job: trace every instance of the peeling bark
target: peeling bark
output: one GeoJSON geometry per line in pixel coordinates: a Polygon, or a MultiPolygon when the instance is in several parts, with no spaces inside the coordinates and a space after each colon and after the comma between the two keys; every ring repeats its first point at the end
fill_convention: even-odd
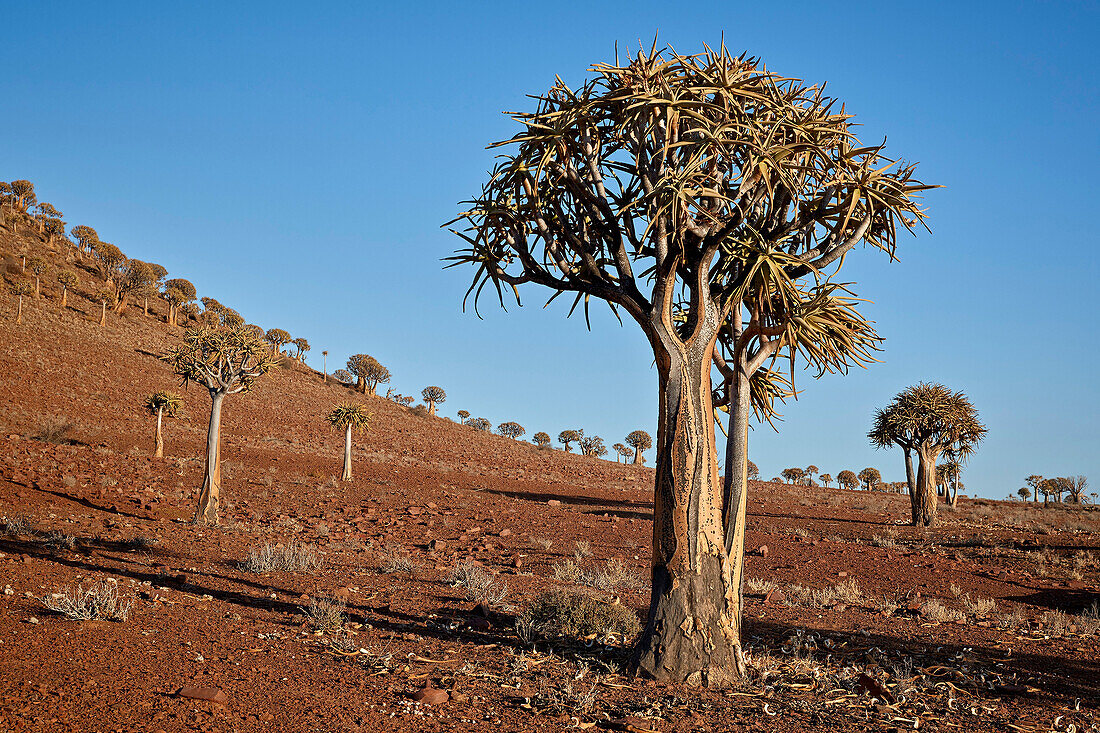
{"type": "Polygon", "coordinates": [[[221,480],[220,463],[220,429],[221,411],[226,394],[211,391],[212,404],[207,441],[207,455],[204,482],[200,490],[198,507],[193,521],[197,524],[218,525],[219,516],[221,480]]]}
{"type": "Polygon", "coordinates": [[[918,457],[916,492],[914,499],[914,509],[912,522],[914,526],[930,526],[935,520],[937,512],[937,498],[935,480],[937,451],[924,447],[919,447],[917,451],[918,457]]]}

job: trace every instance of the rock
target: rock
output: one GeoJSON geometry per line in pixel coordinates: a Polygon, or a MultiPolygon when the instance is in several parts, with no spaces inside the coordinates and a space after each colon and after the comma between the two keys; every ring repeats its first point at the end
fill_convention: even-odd
{"type": "Polygon", "coordinates": [[[210,687],[189,686],[185,685],[176,692],[177,696],[196,700],[208,701],[223,706],[227,705],[228,700],[226,694],[218,688],[210,687]]]}
{"type": "Polygon", "coordinates": [[[510,536],[512,534],[511,530],[506,528],[506,529],[501,530],[498,534],[498,536],[502,538],[510,536]]]}
{"type": "Polygon", "coordinates": [[[561,501],[555,499],[551,499],[547,501],[547,505],[552,507],[556,507],[561,506],[561,501]]]}
{"type": "Polygon", "coordinates": [[[848,577],[848,573],[845,571],[841,571],[837,573],[837,577],[840,578],[844,578],[848,577]]]}
{"type": "Polygon", "coordinates": [[[523,565],[523,561],[522,556],[517,554],[512,557],[511,562],[512,567],[517,568],[521,568],[523,565]]]}
{"type": "Polygon", "coordinates": [[[769,549],[767,545],[762,545],[756,550],[756,554],[762,557],[767,557],[769,553],[769,549]]]}
{"type": "Polygon", "coordinates": [[[887,690],[875,680],[864,673],[860,673],[858,681],[862,688],[872,695],[889,704],[894,704],[896,700],[895,696],[888,690],[887,690]]]}
{"type": "Polygon", "coordinates": [[[445,550],[447,545],[444,540],[436,539],[432,539],[428,544],[429,549],[433,551],[438,551],[445,550]]]}
{"type": "Polygon", "coordinates": [[[492,624],[488,619],[480,616],[474,616],[466,621],[466,625],[469,629],[477,631],[488,631],[492,629],[492,624]]]}
{"type": "Polygon", "coordinates": [[[430,705],[440,705],[447,702],[450,696],[446,691],[437,689],[429,685],[413,693],[411,697],[415,701],[430,705]]]}

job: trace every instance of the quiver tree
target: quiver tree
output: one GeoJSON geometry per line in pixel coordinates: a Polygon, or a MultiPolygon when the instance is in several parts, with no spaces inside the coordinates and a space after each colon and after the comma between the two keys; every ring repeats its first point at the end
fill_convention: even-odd
{"type": "Polygon", "coordinates": [[[300,364],[303,360],[304,354],[309,351],[311,347],[307,339],[299,337],[299,338],[294,339],[292,343],[296,350],[295,358],[300,364]]]}
{"type": "Polygon", "coordinates": [[[184,384],[194,381],[206,387],[212,400],[207,442],[205,475],[194,520],[197,523],[218,524],[221,487],[220,456],[220,431],[222,406],[226,396],[250,390],[258,378],[273,368],[275,363],[264,342],[247,328],[227,329],[197,328],[185,331],[182,345],[170,351],[162,357],[182,379],[184,384]]]}
{"type": "Polygon", "coordinates": [[[71,234],[76,242],[78,256],[78,260],[82,260],[85,253],[91,253],[95,243],[99,241],[98,233],[92,227],[84,225],[76,225],[71,230],[71,234]]]}
{"type": "Polygon", "coordinates": [[[832,475],[828,473],[824,473],[820,475],[820,480],[823,485],[828,488],[831,484],[833,480],[832,475]]]}
{"type": "Polygon", "coordinates": [[[197,296],[197,291],[195,287],[190,281],[181,278],[169,279],[164,283],[163,296],[168,305],[169,310],[165,321],[170,325],[178,325],[178,314],[180,309],[194,301],[197,296]]]}
{"type": "Polygon", "coordinates": [[[1022,501],[1026,502],[1031,495],[1032,494],[1031,489],[1025,486],[1018,489],[1017,493],[1021,500],[1022,501]]]}
{"type": "Polygon", "coordinates": [[[751,461],[747,461],[747,478],[755,480],[759,477],[759,470],[756,464],[751,461]]]}
{"type": "Polygon", "coordinates": [[[422,390],[422,397],[425,403],[428,407],[428,415],[436,415],[436,405],[446,402],[446,393],[441,387],[435,386],[428,386],[422,390]]]}
{"type": "Polygon", "coordinates": [[[751,373],[743,359],[766,361],[787,343],[770,344],[791,328],[772,324],[778,311],[786,324],[803,319],[804,303],[819,296],[817,278],[861,241],[893,253],[897,224],[909,228],[923,216],[911,197],[925,187],[912,179],[913,166],[894,166],[879,146],[859,147],[845,115],[818,88],[772,74],[754,59],[732,57],[724,48],[689,57],[654,48],[625,64],[598,64],[591,69],[595,77],[574,91],[561,81],[538,99],[536,111],[512,116],[524,128],[512,138],[484,189],[460,218],[467,247],[452,259],[477,268],[469,292],[476,298],[490,282],[502,303],[505,288],[519,300],[519,286],[532,282],[574,296],[573,308],[597,298],[636,321],[652,345],[659,387],[651,607],[634,659],[635,670],[663,680],[717,683],[744,673],[739,636],[744,504],[744,456],[751,373]],[[736,416],[737,490],[719,486],[710,373],[720,328],[729,323],[732,356],[730,398],[736,416]],[[743,340],[758,339],[765,345],[750,355],[743,340]],[[772,285],[791,283],[786,303],[772,285]],[[814,287],[798,286],[798,279],[813,276],[814,287]]]}
{"type": "Polygon", "coordinates": [[[96,241],[93,245],[92,250],[100,276],[110,285],[115,284],[127,259],[118,247],[108,242],[96,241]]]}
{"type": "Polygon", "coordinates": [[[150,414],[156,416],[155,439],[155,448],[154,457],[163,458],[163,447],[162,424],[163,417],[175,417],[182,406],[182,397],[176,393],[165,391],[159,391],[148,396],[143,403],[150,414]]]}
{"type": "Polygon", "coordinates": [[[633,458],[633,463],[637,465],[643,465],[645,460],[643,453],[652,447],[652,438],[649,433],[643,430],[635,430],[626,436],[625,443],[634,449],[633,458]]]}
{"type": "Polygon", "coordinates": [[[156,272],[150,264],[139,260],[130,259],[125,262],[115,283],[116,294],[115,307],[115,312],[120,314],[124,312],[130,296],[144,297],[156,283],[156,272]]]}
{"type": "Polygon", "coordinates": [[[953,507],[957,505],[958,491],[960,486],[961,466],[959,462],[952,457],[948,457],[947,461],[936,467],[936,476],[937,492],[944,497],[946,503],[953,507]]]}
{"type": "Polygon", "coordinates": [[[481,417],[469,419],[466,424],[482,432],[489,432],[492,428],[492,424],[488,419],[481,417]]]}
{"type": "Polygon", "coordinates": [[[581,454],[586,456],[601,457],[607,453],[607,449],[602,438],[598,436],[587,436],[580,438],[579,447],[581,454]]]}
{"type": "Polygon", "coordinates": [[[498,426],[497,430],[500,435],[514,439],[517,439],[525,434],[525,428],[521,425],[515,422],[510,421],[502,423],[498,426]]]}
{"type": "Polygon", "coordinates": [[[352,479],[352,430],[362,431],[368,427],[372,416],[363,405],[352,403],[346,403],[335,406],[325,419],[335,428],[345,430],[345,441],[342,480],[347,481],[352,479]]]}
{"type": "Polygon", "coordinates": [[[62,294],[60,304],[62,308],[67,307],[67,301],[68,293],[71,289],[75,288],[79,281],[76,273],[68,270],[63,270],[58,272],[56,277],[57,281],[62,287],[62,294]]]}
{"type": "Polygon", "coordinates": [[[895,444],[902,447],[906,457],[907,482],[910,487],[912,523],[917,526],[929,526],[934,522],[937,511],[936,480],[936,460],[946,450],[954,460],[966,461],[986,433],[986,428],[978,419],[977,411],[962,392],[953,392],[942,384],[923,382],[902,390],[886,408],[876,411],[872,429],[868,434],[871,443],[880,449],[895,444]],[[917,453],[918,463],[914,482],[910,453],[917,453]]]}
{"type": "Polygon", "coordinates": [[[793,468],[788,468],[781,471],[781,475],[786,482],[790,484],[800,483],[805,476],[805,472],[802,468],[792,467],[793,468]]]}
{"type": "Polygon", "coordinates": [[[15,205],[20,211],[25,212],[36,203],[37,199],[33,183],[27,180],[20,179],[10,182],[10,190],[14,198],[15,205]]]}
{"type": "Polygon", "coordinates": [[[17,298],[17,306],[16,323],[22,323],[23,303],[24,296],[34,293],[34,288],[29,281],[20,281],[11,282],[10,287],[12,294],[17,298]]]}
{"type": "Polygon", "coordinates": [[[541,431],[534,434],[532,438],[532,442],[541,448],[546,448],[550,446],[551,442],[551,438],[548,433],[541,431]]]}
{"type": "Polygon", "coordinates": [[[351,373],[343,369],[336,369],[333,374],[334,379],[342,384],[349,385],[353,383],[355,379],[351,373]]]}
{"type": "Polygon", "coordinates": [[[221,321],[223,325],[229,328],[239,328],[245,326],[245,321],[241,315],[235,310],[231,308],[225,308],[221,314],[221,321]]]}
{"type": "Polygon", "coordinates": [[[1079,504],[1084,501],[1084,492],[1088,489],[1087,477],[1083,475],[1076,475],[1067,478],[1066,489],[1070,495],[1070,501],[1079,504]]]}
{"type": "Polygon", "coordinates": [[[465,425],[470,415],[469,411],[463,410],[458,410],[456,414],[459,418],[461,423],[465,425]]]}
{"type": "Polygon", "coordinates": [[[814,485],[813,479],[815,475],[817,475],[820,469],[815,465],[811,464],[804,469],[807,482],[807,485],[812,486],[814,485]]]}
{"type": "Polygon", "coordinates": [[[630,448],[621,443],[614,443],[611,449],[615,452],[616,458],[616,462],[619,463],[624,459],[632,456],[634,451],[630,448]]]}
{"type": "Polygon", "coordinates": [[[35,282],[33,294],[35,299],[41,298],[41,278],[46,275],[49,269],[49,265],[43,258],[36,256],[32,256],[27,259],[25,269],[30,271],[35,276],[35,282]]]}
{"type": "Polygon", "coordinates": [[[558,441],[563,444],[564,450],[567,452],[571,452],[571,443],[580,441],[583,437],[583,430],[573,430],[564,430],[559,433],[558,441]]]}
{"type": "Polygon", "coordinates": [[[323,379],[324,383],[327,383],[328,374],[327,371],[327,360],[328,350],[322,350],[323,362],[323,379]]]}
{"type": "Polygon", "coordinates": [[[1031,494],[1035,502],[1038,502],[1039,495],[1041,494],[1039,487],[1044,480],[1044,477],[1040,475],[1029,475],[1025,480],[1026,484],[1031,490],[1031,494]]]}
{"type": "Polygon", "coordinates": [[[376,395],[377,385],[388,383],[391,377],[389,370],[379,363],[374,357],[364,354],[356,354],[348,359],[347,368],[356,378],[356,386],[360,392],[376,395]]]}
{"type": "Polygon", "coordinates": [[[93,300],[100,303],[101,307],[101,313],[99,321],[99,326],[104,327],[106,324],[107,310],[108,304],[114,302],[116,291],[113,285],[105,284],[98,289],[93,300]]]}
{"type": "Polygon", "coordinates": [[[850,490],[855,488],[859,482],[858,478],[854,472],[850,470],[841,470],[838,474],[836,479],[839,487],[850,490]]]}
{"type": "Polygon", "coordinates": [[[859,472],[857,477],[865,490],[870,491],[875,489],[881,481],[881,475],[879,471],[872,467],[868,467],[859,472]]]}
{"type": "Polygon", "coordinates": [[[291,337],[290,333],[283,329],[278,328],[274,328],[267,331],[265,335],[265,339],[270,345],[273,352],[280,354],[282,346],[291,341],[291,337]]]}
{"type": "Polygon", "coordinates": [[[143,300],[143,314],[149,316],[149,298],[157,295],[160,290],[167,275],[167,270],[162,265],[155,263],[146,263],[150,269],[153,279],[140,293],[143,300]]]}

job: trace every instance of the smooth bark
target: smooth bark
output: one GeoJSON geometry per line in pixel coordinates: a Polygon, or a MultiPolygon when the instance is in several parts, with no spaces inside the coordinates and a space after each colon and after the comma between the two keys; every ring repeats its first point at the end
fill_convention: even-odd
{"type": "Polygon", "coordinates": [[[220,462],[220,428],[221,412],[225,394],[211,390],[212,405],[208,430],[206,467],[204,481],[200,491],[198,507],[193,522],[214,525],[218,524],[219,514],[221,481],[220,462]]]}
{"type": "Polygon", "coordinates": [[[102,301],[101,310],[101,317],[99,323],[100,327],[105,326],[106,322],[106,301],[102,301]]]}
{"type": "Polygon", "coordinates": [[[67,305],[67,298],[68,288],[63,286],[63,291],[61,300],[60,305],[64,309],[67,305]]]}
{"type": "Polygon", "coordinates": [[[344,454],[343,473],[342,480],[347,481],[352,479],[352,427],[349,423],[345,429],[345,439],[344,454]]]}
{"type": "Polygon", "coordinates": [[[163,408],[158,408],[157,413],[157,418],[155,436],[155,452],[154,457],[159,458],[163,457],[162,419],[163,415],[163,408]]]}
{"type": "Polygon", "coordinates": [[[23,305],[23,296],[21,293],[18,297],[17,314],[16,323],[22,323],[23,305]]]}

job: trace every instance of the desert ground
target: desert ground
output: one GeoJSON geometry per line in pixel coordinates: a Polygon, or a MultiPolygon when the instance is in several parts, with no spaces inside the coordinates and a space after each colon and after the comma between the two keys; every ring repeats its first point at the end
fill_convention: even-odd
{"type": "MultiPolygon", "coordinates": [[[[323,421],[332,405],[357,395],[292,359],[225,405],[222,451],[225,492],[221,527],[191,524],[202,474],[209,396],[195,384],[184,389],[159,357],[183,332],[165,325],[163,301],[109,315],[101,328],[93,272],[70,263],[82,280],[62,310],[56,282],[46,281],[41,298],[25,297],[23,323],[15,324],[15,298],[5,292],[0,309],[0,731],[504,731],[593,729],[628,731],[857,730],[1084,731],[1100,723],[1099,512],[1093,507],[963,499],[927,530],[909,527],[907,496],[754,481],[749,502],[745,632],[750,675],[737,688],[705,689],[658,684],[624,676],[630,626],[647,608],[653,481],[651,469],[552,450],[474,430],[444,417],[425,417],[379,396],[362,398],[375,415],[369,430],[355,437],[355,478],[341,483],[342,436],[323,421]],[[120,603],[126,620],[77,620],[51,608],[79,587],[120,603]],[[184,396],[184,414],[165,422],[165,458],[152,458],[154,421],[141,406],[146,394],[176,388],[184,396]],[[560,599],[591,598],[607,623],[587,633],[546,615],[560,599]]],[[[19,272],[21,253],[38,252],[60,264],[65,255],[29,233],[0,232],[6,273],[19,272]]]]}

